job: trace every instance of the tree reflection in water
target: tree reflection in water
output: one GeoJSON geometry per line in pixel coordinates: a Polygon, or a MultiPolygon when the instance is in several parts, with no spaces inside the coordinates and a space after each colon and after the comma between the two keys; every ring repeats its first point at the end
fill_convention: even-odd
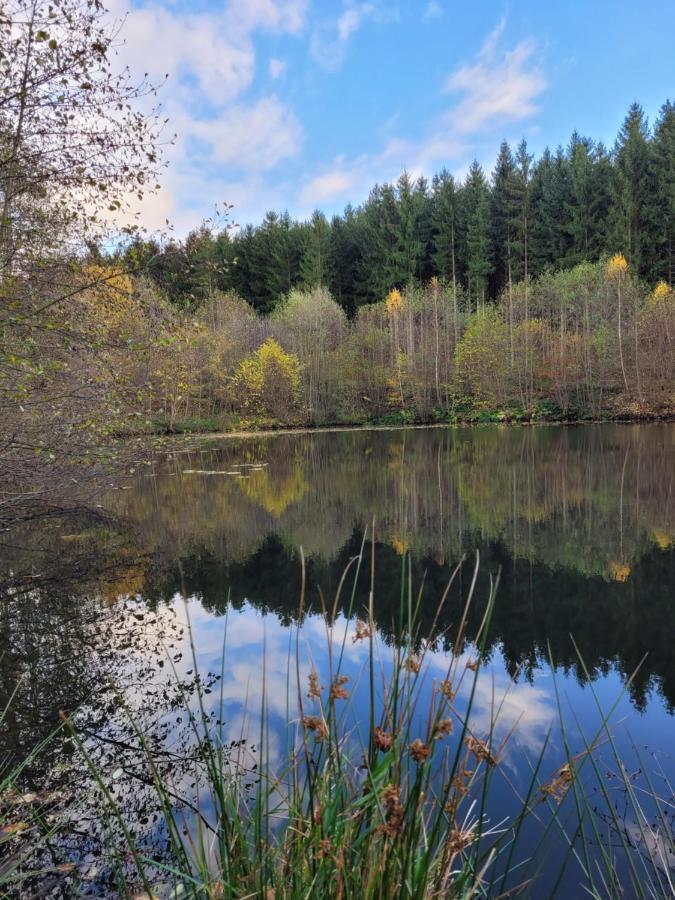
{"type": "MultiPolygon", "coordinates": [[[[180,598],[196,598],[201,608],[195,640],[208,643],[210,624],[231,609],[247,611],[245,621],[257,630],[249,613],[273,613],[281,630],[298,619],[301,546],[306,560],[308,616],[321,611],[320,594],[332,598],[347,562],[361,550],[374,551],[376,580],[374,616],[382,639],[390,643],[399,632],[401,561],[409,559],[412,583],[421,587],[421,637],[433,622],[437,602],[458,559],[479,549],[482,562],[475,602],[470,611],[466,636],[470,643],[483,616],[489,576],[502,572],[487,650],[507,675],[537,683],[538,672],[547,672],[549,648],[556,665],[582,683],[587,677],[571,641],[573,634],[590,675],[596,679],[616,672],[624,681],[648,653],[629,689],[634,705],[649,714],[651,688],[658,690],[670,712],[675,704],[675,608],[672,601],[675,557],[675,425],[519,428],[496,427],[283,435],[211,443],[186,453],[175,453],[138,477],[130,490],[110,491],[106,521],[56,519],[3,536],[0,598],[0,706],[19,687],[1,731],[6,760],[20,759],[58,725],[60,711],[74,714],[90,751],[130,813],[140,841],[159,855],[165,842],[162,822],[124,705],[130,706],[164,773],[182,795],[189,796],[197,778],[188,724],[180,718],[181,696],[193,694],[197,677],[187,660],[180,598]]],[[[90,871],[90,893],[100,889],[108,874],[97,866],[101,846],[96,793],[69,740],[62,740],[28,777],[38,786],[48,780],[55,811],[71,817],[70,848],[90,871]]],[[[444,611],[438,652],[448,649],[467,589],[460,577],[444,611]]],[[[370,574],[363,569],[355,590],[356,611],[367,606],[370,574]]],[[[204,667],[202,687],[218,680],[215,666],[204,667]]],[[[346,615],[350,595],[344,591],[336,613],[346,615]]],[[[542,695],[536,694],[537,709],[548,710],[542,695]]]]}

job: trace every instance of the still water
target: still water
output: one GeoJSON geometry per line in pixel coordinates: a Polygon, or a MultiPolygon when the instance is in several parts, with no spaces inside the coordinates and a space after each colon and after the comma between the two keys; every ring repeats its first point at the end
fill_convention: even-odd
{"type": "MultiPolygon", "coordinates": [[[[177,771],[190,743],[176,690],[199,672],[209,692],[208,713],[226,739],[238,744],[256,734],[263,692],[272,727],[270,759],[283,760],[288,723],[299,716],[288,692],[289,666],[299,618],[303,673],[326,675],[327,608],[331,635],[343,647],[355,729],[368,730],[358,713],[367,704],[367,643],[355,640],[355,619],[366,617],[374,570],[373,612],[384,672],[409,612],[401,593],[414,597],[420,646],[435,625],[434,640],[426,649],[428,691],[453,659],[472,656],[492,583],[499,581],[473,708],[474,729],[488,731],[499,709],[493,739],[500,748],[500,779],[488,810],[495,825],[513,813],[530,780],[533,763],[544,750],[543,771],[554,772],[566,759],[557,722],[562,708],[573,754],[598,731],[599,708],[612,709],[613,736],[628,769],[647,770],[660,795],[672,804],[675,769],[675,428],[673,424],[515,428],[497,426],[275,435],[205,442],[149,460],[120,484],[106,484],[98,500],[99,514],[58,518],[10,537],[0,547],[5,584],[0,602],[0,707],[22,679],[3,732],[9,754],[18,758],[50,731],[62,709],[77,714],[96,758],[118,787],[142,838],[159,842],[162,820],[124,760],[130,744],[118,697],[131,708],[166,763],[177,791],[190,777],[177,771]],[[477,581],[461,647],[454,639],[477,563],[477,581]],[[436,618],[439,600],[462,558],[440,617],[436,618]],[[345,568],[359,555],[364,564],[341,583],[345,568]],[[303,569],[305,582],[303,615],[298,617],[303,569]]],[[[83,799],[87,776],[71,762],[74,750],[66,741],[51,753],[46,770],[34,774],[62,792],[61,808],[74,822],[67,849],[84,873],[82,892],[104,894],[94,813],[83,799]]],[[[522,870],[523,877],[534,878],[530,896],[549,896],[558,877],[562,854],[554,848],[537,871],[522,870]]],[[[639,843],[626,799],[617,786],[616,805],[626,804],[624,839],[639,843]]],[[[559,882],[565,896],[583,895],[572,870],[559,882]]],[[[610,783],[617,763],[599,750],[599,765],[610,783]]],[[[537,837],[534,824],[524,831],[524,858],[537,837]]]]}

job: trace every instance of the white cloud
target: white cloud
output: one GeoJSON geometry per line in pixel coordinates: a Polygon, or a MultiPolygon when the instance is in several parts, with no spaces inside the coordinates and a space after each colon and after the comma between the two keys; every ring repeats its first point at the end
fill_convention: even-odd
{"type": "Polygon", "coordinates": [[[444,11],[442,6],[435,0],[431,0],[427,5],[422,18],[427,21],[437,19],[443,16],[444,11]]]}
{"type": "MultiPolygon", "coordinates": [[[[177,141],[165,151],[169,167],[162,179],[163,191],[144,201],[140,217],[149,228],[162,227],[166,218],[173,219],[178,234],[193,226],[213,211],[214,200],[234,202],[234,194],[242,201],[247,215],[264,195],[267,204],[275,194],[262,183],[261,175],[300,151],[303,130],[293,110],[275,95],[247,98],[256,74],[255,32],[262,30],[276,34],[299,35],[306,23],[309,0],[229,0],[222,6],[197,14],[152,1],[136,6],[129,0],[111,0],[111,13],[117,18],[124,16],[123,44],[119,49],[120,61],[137,76],[147,72],[151,81],[160,82],[167,73],[170,78],[159,95],[177,141]]],[[[286,64],[275,58],[268,64],[271,78],[280,78],[286,64]]]]}
{"type": "Polygon", "coordinates": [[[301,201],[306,204],[314,205],[333,201],[348,194],[354,188],[355,180],[355,172],[346,170],[339,166],[313,178],[304,187],[301,194],[301,201]]]}
{"type": "Polygon", "coordinates": [[[273,168],[282,160],[295,155],[299,150],[302,138],[302,129],[295,115],[275,96],[268,96],[252,104],[231,105],[224,109],[217,118],[191,121],[190,125],[193,137],[205,142],[208,148],[207,155],[211,161],[239,170],[261,172],[273,168]]]}
{"type": "Polygon", "coordinates": [[[286,62],[280,59],[273,58],[269,60],[268,70],[269,76],[274,80],[278,79],[285,73],[287,66],[286,62]]]}
{"type": "Polygon", "coordinates": [[[449,76],[444,87],[445,92],[462,94],[462,100],[449,112],[454,127],[459,133],[468,134],[522,120],[533,114],[537,108],[535,101],[546,88],[546,80],[540,67],[533,59],[536,47],[532,40],[522,40],[513,49],[502,53],[499,49],[499,44],[505,25],[503,19],[485,41],[475,61],[459,68],[449,76]]]}
{"type": "Polygon", "coordinates": [[[374,183],[395,180],[404,169],[413,178],[429,174],[442,165],[453,166],[464,172],[469,154],[475,153],[475,142],[481,135],[498,127],[522,121],[537,111],[536,100],[546,88],[546,78],[534,58],[536,47],[532,40],[522,40],[511,49],[500,50],[500,42],[506,25],[503,20],[487,37],[474,60],[457,68],[445,81],[442,93],[459,95],[458,100],[433,122],[426,135],[417,139],[390,137],[378,153],[364,154],[351,160],[339,157],[322,171],[309,177],[301,193],[302,202],[309,207],[362,197],[374,183]]]}
{"type": "Polygon", "coordinates": [[[214,14],[182,15],[170,9],[152,5],[128,10],[124,29],[125,44],[120,55],[133,72],[148,72],[151,78],[157,80],[169,74],[169,88],[172,94],[180,90],[182,79],[192,79],[192,93],[198,90],[209,101],[222,103],[238,95],[249,86],[253,78],[255,66],[255,52],[249,39],[242,32],[236,37],[224,30],[223,16],[214,14]]]}
{"type": "Polygon", "coordinates": [[[314,30],[310,43],[310,51],[315,61],[324,68],[330,71],[335,71],[342,65],[349,40],[361,27],[366,20],[371,19],[381,22],[391,21],[397,17],[396,12],[386,8],[375,2],[347,2],[335,20],[321,22],[314,30]]]}
{"type": "Polygon", "coordinates": [[[305,23],[310,0],[244,0],[230,0],[227,9],[227,16],[229,24],[248,33],[256,29],[261,29],[296,34],[303,30],[305,23]]]}
{"type": "Polygon", "coordinates": [[[363,19],[374,12],[373,4],[367,3],[347,8],[338,19],[337,24],[338,39],[344,43],[359,28],[363,19]]]}

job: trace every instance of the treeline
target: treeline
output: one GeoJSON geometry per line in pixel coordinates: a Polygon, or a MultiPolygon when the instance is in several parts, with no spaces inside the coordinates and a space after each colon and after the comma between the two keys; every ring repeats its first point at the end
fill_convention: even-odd
{"type": "Polygon", "coordinates": [[[464,292],[473,310],[521,279],[536,278],[548,270],[566,269],[619,252],[626,257],[633,273],[654,286],[660,279],[672,286],[675,278],[675,105],[666,101],[652,130],[639,104],[631,105],[612,150],[575,132],[566,149],[546,150],[535,163],[524,139],[515,150],[503,141],[493,171],[489,177],[475,160],[462,183],[444,170],[429,182],[423,178],[413,181],[405,172],[395,184],[376,185],[364,204],[330,220],[317,210],[308,222],[293,221],[287,213],[269,212],[258,227],[248,225],[233,235],[227,229],[217,232],[205,226],[191,232],[184,241],[170,241],[161,247],[153,242],[136,241],[127,251],[125,263],[145,266],[169,299],[185,308],[201,304],[215,289],[235,292],[261,313],[270,313],[293,288],[325,287],[351,318],[359,307],[382,300],[390,289],[435,278],[464,292]]]}
{"type": "Polygon", "coordinates": [[[133,280],[110,269],[84,270],[81,275],[84,286],[98,278],[98,288],[84,287],[77,305],[77,320],[53,321],[50,370],[27,374],[31,384],[21,415],[24,424],[30,408],[34,427],[49,436],[48,417],[56,423],[68,415],[77,433],[91,428],[96,433],[167,430],[224,430],[301,425],[475,421],[566,420],[671,416],[675,408],[675,291],[662,280],[654,289],[632,276],[626,259],[618,253],[612,259],[515,283],[494,303],[475,310],[468,296],[434,279],[426,285],[391,290],[383,301],[360,308],[352,320],[324,288],[291,291],[270,315],[262,316],[236,294],[214,291],[196,313],[177,310],[149,280],[133,280]],[[46,396],[53,398],[48,407],[37,401],[46,396]]]}

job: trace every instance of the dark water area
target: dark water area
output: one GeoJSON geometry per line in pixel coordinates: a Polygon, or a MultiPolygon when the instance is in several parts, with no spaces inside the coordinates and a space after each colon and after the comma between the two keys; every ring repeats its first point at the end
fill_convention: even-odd
{"type": "MultiPolygon", "coordinates": [[[[304,672],[326,673],[326,623],[343,643],[355,728],[368,699],[363,673],[368,649],[355,638],[355,619],[366,615],[374,562],[373,613],[386,674],[390,653],[405,628],[407,605],[401,603],[402,583],[420,605],[412,649],[426,651],[428,692],[453,658],[472,658],[493,581],[499,579],[473,710],[475,728],[489,730],[498,706],[494,738],[504,744],[490,811],[493,824],[513,815],[539,754],[545,754],[543,770],[553,773],[566,759],[557,719],[562,708],[573,753],[598,729],[599,707],[612,710],[613,735],[629,770],[648,770],[661,795],[671,799],[675,766],[675,424],[616,425],[560,427],[483,427],[318,433],[210,441],[148,461],[103,497],[98,516],[65,521],[56,518],[0,539],[0,708],[19,685],[1,734],[6,758],[18,759],[52,730],[62,709],[78,716],[92,748],[151,847],[162,842],[161,816],[131,774],[128,727],[118,701],[121,693],[164,759],[174,785],[189,784],[190,738],[180,717],[177,683],[188,690],[196,670],[209,685],[209,711],[225,739],[236,744],[256,733],[263,686],[276,744],[271,755],[282,762],[289,722],[298,712],[288,701],[289,653],[300,623],[304,672]],[[460,647],[454,639],[478,559],[477,582],[460,647]],[[437,616],[438,602],[462,558],[442,612],[437,616]],[[366,562],[344,579],[345,569],[359,553],[366,562]],[[299,616],[304,565],[305,605],[299,616]],[[187,640],[189,624],[197,665],[187,640]]],[[[87,780],[66,740],[30,776],[61,791],[60,813],[73,816],[68,848],[84,872],[82,893],[103,894],[94,812],[71,787],[87,780]]],[[[549,896],[566,853],[552,849],[535,880],[530,896],[549,896]]],[[[561,883],[564,896],[584,896],[573,866],[561,883]]],[[[599,750],[599,764],[611,784],[617,764],[599,750]]],[[[624,840],[639,842],[627,803],[624,840]]],[[[524,830],[525,851],[537,841],[537,823],[524,830]]],[[[616,804],[626,803],[617,782],[616,804]]]]}

